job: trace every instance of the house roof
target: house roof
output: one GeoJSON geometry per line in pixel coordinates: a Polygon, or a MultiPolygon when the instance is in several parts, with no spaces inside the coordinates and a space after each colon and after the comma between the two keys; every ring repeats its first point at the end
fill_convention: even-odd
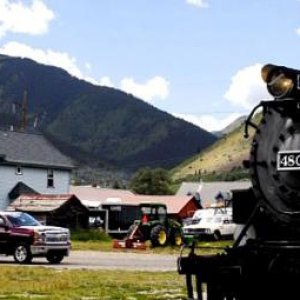
{"type": "Polygon", "coordinates": [[[107,204],[112,203],[116,203],[120,202],[123,197],[130,195],[135,195],[130,191],[126,190],[114,189],[103,188],[90,186],[71,186],[70,189],[70,193],[76,195],[79,200],[86,206],[90,208],[95,208],[100,206],[105,203],[107,204]]]}
{"type": "Polygon", "coordinates": [[[15,200],[11,204],[8,208],[8,210],[14,210],[28,212],[51,212],[56,210],[69,201],[74,201],[74,199],[78,200],[74,195],[68,194],[60,194],[56,195],[46,194],[33,194],[31,195],[22,195],[15,200]]]}
{"type": "Polygon", "coordinates": [[[154,195],[138,195],[131,192],[127,190],[109,189],[97,187],[85,186],[70,186],[70,193],[76,195],[81,202],[85,205],[90,208],[100,207],[102,205],[109,204],[138,205],[141,203],[161,203],[167,205],[168,213],[172,214],[176,214],[180,212],[185,206],[194,196],[178,196],[170,195],[166,196],[154,195]]]}
{"type": "Polygon", "coordinates": [[[12,131],[8,131],[0,130],[0,163],[12,164],[10,163],[16,164],[38,166],[42,166],[64,168],[73,168],[74,164],[71,159],[65,156],[48,141],[46,139],[43,135],[39,134],[25,133],[12,131]]]}
{"type": "Polygon", "coordinates": [[[229,193],[233,190],[244,189],[249,189],[253,184],[249,181],[231,181],[233,182],[226,181],[222,182],[199,182],[198,183],[192,182],[183,182],[177,192],[177,195],[194,195],[199,192],[202,206],[205,207],[209,206],[216,201],[215,197],[220,193],[229,193]]]}
{"type": "Polygon", "coordinates": [[[199,182],[182,182],[182,183],[179,188],[176,194],[176,195],[180,196],[189,195],[195,195],[195,194],[198,190],[200,187],[201,183],[199,182]]]}
{"type": "Polygon", "coordinates": [[[15,199],[21,195],[22,194],[38,194],[38,192],[37,192],[33,189],[21,181],[19,181],[11,190],[8,195],[11,200],[15,199]]]}

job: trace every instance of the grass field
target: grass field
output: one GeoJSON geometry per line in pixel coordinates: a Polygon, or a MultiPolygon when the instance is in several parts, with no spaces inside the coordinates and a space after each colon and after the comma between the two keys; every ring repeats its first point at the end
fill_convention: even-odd
{"type": "MultiPolygon", "coordinates": [[[[181,300],[186,299],[185,281],[183,277],[174,272],[145,272],[117,270],[111,271],[99,271],[83,269],[79,270],[57,269],[42,267],[19,266],[8,265],[0,267],[0,299],[13,300],[33,299],[42,300],[153,300],[181,300]]],[[[103,241],[73,241],[73,250],[89,250],[112,251],[112,244],[110,240],[103,241]]],[[[222,241],[218,242],[203,242],[199,243],[200,248],[195,252],[204,254],[220,252],[220,248],[232,245],[232,241],[222,241]]],[[[180,247],[149,248],[144,252],[160,254],[179,254],[180,247]]]]}
{"type": "Polygon", "coordinates": [[[184,278],[173,272],[158,272],[160,273],[144,272],[108,271],[74,270],[60,270],[44,268],[30,267],[26,266],[22,267],[5,266],[1,267],[0,278],[1,283],[0,288],[0,299],[13,300],[31,299],[52,300],[107,300],[111,299],[116,300],[126,300],[185,299],[185,289],[184,278]]]}
{"type": "MultiPolygon", "coordinates": [[[[72,251],[80,250],[111,251],[125,251],[123,250],[117,250],[112,248],[112,241],[72,241],[72,251]]],[[[196,253],[206,254],[220,252],[220,249],[225,248],[228,246],[231,246],[233,241],[229,240],[223,240],[225,241],[211,242],[199,242],[198,244],[199,248],[196,253]]],[[[160,247],[152,248],[149,242],[146,242],[147,246],[147,250],[135,250],[144,253],[165,254],[179,254],[181,248],[176,246],[160,247]]],[[[125,250],[128,251],[135,251],[133,250],[125,250]]]]}
{"type": "MultiPolygon", "coordinates": [[[[96,230],[79,230],[71,233],[72,240],[72,250],[93,250],[98,251],[121,251],[112,249],[113,242],[112,238],[102,231],[96,230]]],[[[147,240],[146,244],[147,248],[144,252],[159,254],[178,254],[180,251],[180,247],[175,246],[159,247],[151,248],[151,242],[147,240]]],[[[223,248],[232,245],[232,241],[223,240],[216,242],[206,242],[204,241],[198,242],[198,246],[203,247],[203,252],[207,251],[210,252],[219,247],[223,248]],[[213,250],[209,250],[210,247],[213,250]]]]}

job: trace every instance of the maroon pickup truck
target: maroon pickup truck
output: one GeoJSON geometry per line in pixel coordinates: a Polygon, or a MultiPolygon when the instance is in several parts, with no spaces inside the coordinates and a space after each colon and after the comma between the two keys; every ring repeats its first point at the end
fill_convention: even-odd
{"type": "Polygon", "coordinates": [[[60,263],[64,257],[69,254],[71,244],[70,241],[70,231],[66,228],[50,226],[43,226],[29,214],[21,212],[0,212],[0,254],[12,255],[17,263],[30,263],[33,257],[46,257],[49,263],[56,264],[60,263]]]}

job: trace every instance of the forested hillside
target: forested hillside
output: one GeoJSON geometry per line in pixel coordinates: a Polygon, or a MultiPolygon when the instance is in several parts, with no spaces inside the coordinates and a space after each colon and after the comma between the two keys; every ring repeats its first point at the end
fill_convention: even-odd
{"type": "Polygon", "coordinates": [[[170,167],[174,166],[188,157],[197,153],[216,140],[215,136],[202,129],[175,117],[154,107],[143,101],[121,91],[112,88],[96,86],[71,76],[65,70],[40,64],[28,59],[14,58],[0,55],[0,126],[9,126],[13,124],[16,129],[20,122],[20,104],[25,90],[28,91],[28,131],[33,126],[34,120],[38,121],[38,128],[44,133],[64,152],[84,165],[95,166],[112,165],[123,169],[134,170],[144,166],[158,167],[156,166],[170,167]]]}
{"type": "MultiPolygon", "coordinates": [[[[176,181],[189,181],[210,180],[234,180],[249,178],[248,170],[244,168],[243,161],[249,159],[251,146],[254,133],[253,128],[249,128],[250,137],[246,139],[244,136],[244,124],[241,124],[235,129],[222,137],[199,154],[195,155],[188,159],[172,170],[173,178],[176,181]]],[[[258,124],[261,118],[261,114],[257,114],[254,118],[254,123],[258,124]]]]}

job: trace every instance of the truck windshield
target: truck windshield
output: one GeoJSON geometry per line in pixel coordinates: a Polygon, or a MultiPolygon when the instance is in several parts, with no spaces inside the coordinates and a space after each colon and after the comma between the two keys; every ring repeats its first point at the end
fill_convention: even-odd
{"type": "Polygon", "coordinates": [[[33,218],[33,217],[26,213],[15,213],[7,215],[7,219],[11,222],[14,227],[27,226],[37,226],[41,225],[38,221],[33,218]]]}
{"type": "Polygon", "coordinates": [[[220,223],[222,222],[222,218],[218,217],[206,217],[208,218],[203,218],[203,222],[208,223],[220,223]]]}

